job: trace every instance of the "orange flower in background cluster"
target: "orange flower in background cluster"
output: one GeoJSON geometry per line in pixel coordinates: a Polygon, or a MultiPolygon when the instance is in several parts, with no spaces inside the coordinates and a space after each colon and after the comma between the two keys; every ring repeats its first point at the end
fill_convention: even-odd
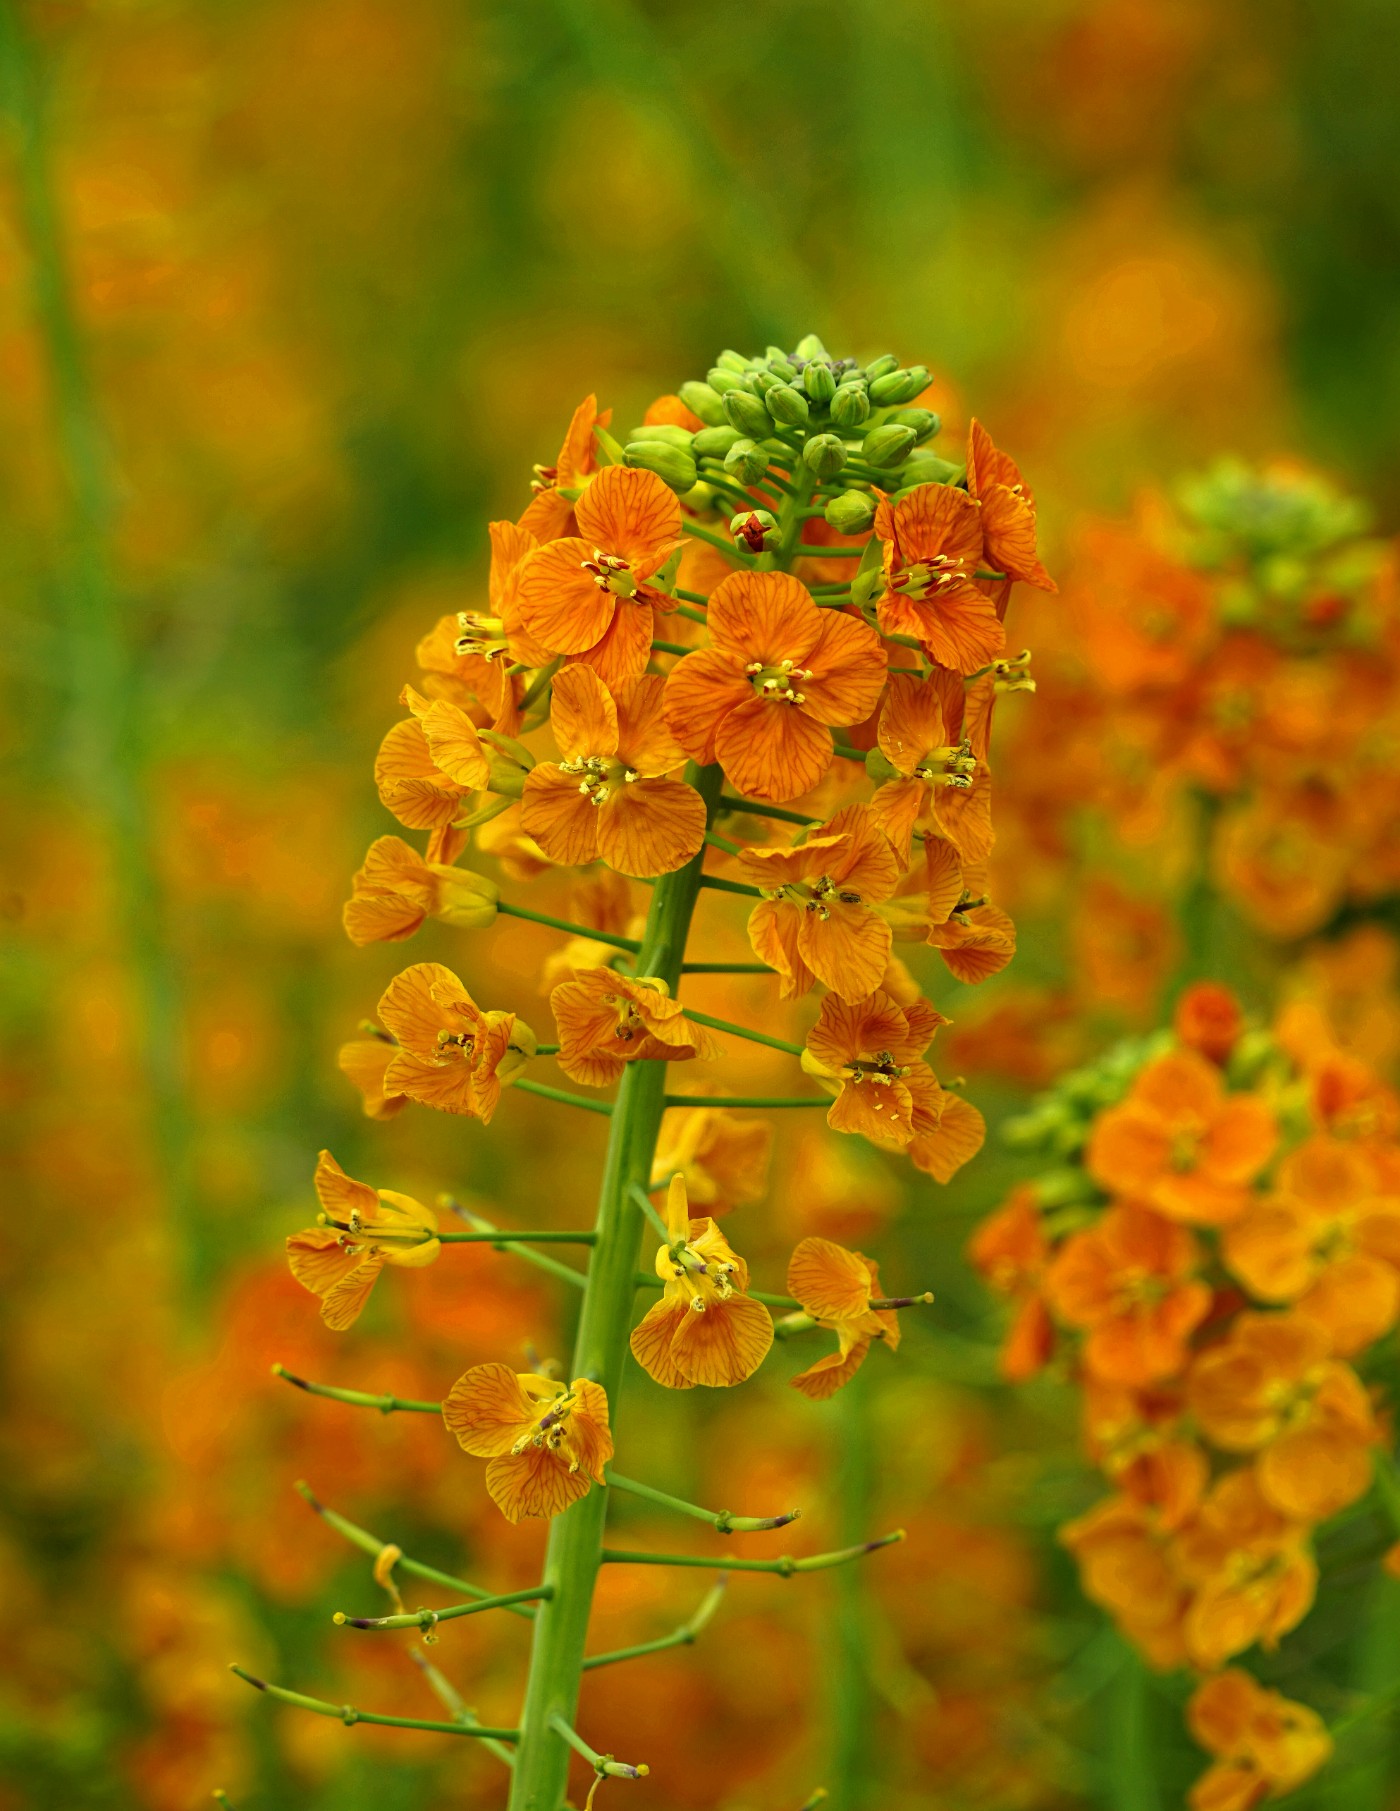
{"type": "Polygon", "coordinates": [[[673,599],[651,582],[680,549],[681,509],[675,494],[653,473],[610,465],[593,478],[574,508],[579,534],[551,541],[526,555],[519,573],[520,608],[526,629],[549,653],[573,656],[594,668],[607,684],[618,685],[643,673],[650,658],[656,611],[673,609],[673,599]]]}
{"type": "Polygon", "coordinates": [[[472,720],[459,705],[444,699],[430,700],[406,686],[401,699],[413,713],[386,734],[376,760],[375,777],[382,802],[405,827],[432,830],[439,847],[453,823],[467,811],[466,800],[490,782],[490,763],[472,720]]]}
{"type": "Polygon", "coordinates": [[[568,1385],[543,1376],[515,1373],[501,1363],[476,1365],[457,1380],[442,1406],[444,1422],[468,1454],[487,1459],[486,1482],[488,1492],[509,1521],[554,1517],[587,1493],[592,1483],[604,1483],[604,1467],[614,1454],[606,1392],[598,1383],[582,1378],[568,1385]]]}
{"type": "Polygon", "coordinates": [[[763,1120],[741,1118],[717,1106],[670,1109],[663,1119],[652,1167],[651,1187],[663,1186],[677,1172],[683,1177],[689,1200],[718,1218],[736,1207],[761,1200],[766,1190],[773,1139],[772,1124],[763,1120]]]}
{"type": "Polygon", "coordinates": [[[1193,1787],[1188,1800],[1191,1811],[1250,1811],[1264,1800],[1291,1792],[1313,1776],[1331,1756],[1333,1743],[1318,1713],[1273,1691],[1266,1691],[1243,1669],[1231,1668],[1203,1682],[1194,1692],[1186,1710],[1187,1724],[1195,1741],[1215,1759],[1193,1787]]]}
{"type": "Polygon", "coordinates": [[[346,1175],[328,1151],[320,1153],[314,1183],[326,1223],[290,1236],[286,1243],[291,1272],[298,1282],[321,1299],[321,1318],[334,1330],[345,1330],[359,1317],[385,1264],[418,1269],[434,1262],[440,1253],[437,1215],[411,1197],[391,1191],[379,1191],[346,1175]]]}
{"type": "Polygon", "coordinates": [[[604,1086],[619,1079],[627,1062],[642,1060],[676,1061],[712,1057],[718,1052],[710,1034],[686,1018],[681,1003],[671,997],[665,983],[655,978],[632,979],[607,968],[578,969],[573,979],[555,988],[550,999],[561,1037],[559,1061],[566,1074],[587,1085],[604,1086]]]}
{"type": "Polygon", "coordinates": [[[661,711],[665,681],[655,675],[624,682],[613,694],[588,666],[564,669],[554,680],[550,721],[562,760],[537,764],[525,778],[520,824],[553,862],[581,866],[600,858],[622,874],[650,876],[671,872],[689,860],[702,845],[706,823],[705,804],[691,785],[665,777],[684,762],[684,752],[671,735],[661,711]]]}
{"type": "Polygon", "coordinates": [[[808,1237],[795,1248],[789,1263],[786,1287],[805,1313],[838,1336],[838,1350],[821,1358],[789,1380],[792,1386],[813,1400],[825,1400],[848,1382],[863,1362],[874,1340],[884,1340],[893,1351],[901,1339],[897,1312],[871,1305],[882,1296],[877,1263],[824,1238],[808,1237]]]}
{"type": "Polygon", "coordinates": [[[887,664],[878,636],[858,618],[817,606],[804,584],[787,574],[741,572],[724,579],[711,594],[707,614],[711,646],[684,656],[666,683],[666,714],[678,742],[699,762],[719,761],[733,785],[752,798],[779,803],[809,792],[825,775],[835,757],[831,726],[847,726],[866,719],[878,701],[886,680],[887,664]]]}
{"type": "Polygon", "coordinates": [[[980,865],[965,865],[954,844],[933,835],[925,838],[923,863],[908,874],[888,912],[893,935],[901,941],[921,940],[939,951],[941,958],[955,978],[967,984],[976,984],[1003,970],[1015,954],[1016,932],[1012,918],[986,898],[986,869],[980,865]]]}
{"type": "Polygon", "coordinates": [[[1052,1354],[1055,1334],[1042,1289],[1052,1244],[1042,1226],[1034,1189],[1024,1184],[1016,1189],[1004,1204],[978,1226],[968,1246],[968,1258],[992,1288],[1014,1300],[1015,1316],[1001,1349],[1000,1369],[1009,1382],[1023,1382],[1044,1367],[1052,1354]]]}
{"type": "Polygon", "coordinates": [[[422,963],[405,970],[392,981],[380,999],[377,1013],[399,1046],[384,1069],[383,1090],[386,1095],[399,1094],[438,1110],[490,1121],[504,1087],[517,1077],[537,1044],[533,1032],[514,1013],[480,1010],[454,972],[437,963],[422,963]]]}
{"type": "Polygon", "coordinates": [[[773,1343],[773,1324],[768,1309],[748,1296],[748,1268],[710,1218],[691,1219],[684,1180],[677,1174],[668,1187],[666,1219],[669,1242],[658,1249],[655,1268],[664,1285],[662,1295],[631,1333],[631,1350],[638,1363],[664,1388],[687,1389],[695,1386],[728,1387],[744,1381],[761,1365],[773,1343]]]}

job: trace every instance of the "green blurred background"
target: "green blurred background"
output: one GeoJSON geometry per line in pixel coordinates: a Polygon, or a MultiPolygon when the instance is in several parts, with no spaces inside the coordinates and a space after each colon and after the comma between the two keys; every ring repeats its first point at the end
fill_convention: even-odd
{"type": "MultiPolygon", "coordinates": [[[[240,1808],[498,1803],[490,1762],[269,1718],[222,1670],[239,1657],[312,1690],[344,1661],[322,1641],[326,1608],[369,1586],[289,1496],[291,1477],[330,1478],[363,1520],[408,1500],[422,1545],[449,1557],[463,1530],[489,1560],[494,1532],[429,1430],[307,1416],[266,1378],[273,1357],[330,1376],[331,1347],[282,1273],[278,1241],[305,1214],[313,1152],[329,1143],[353,1171],[386,1148],[359,1120],[332,1058],[397,961],[344,944],[337,908],[365,844],[387,827],[369,773],[419,632],[483,581],[486,520],[520,511],[532,462],[552,458],[569,411],[591,389],[626,422],[729,345],[748,351],[815,329],[834,350],[926,360],[1034,477],[1051,562],[1079,517],[1220,453],[1303,452],[1338,471],[1393,525],[1400,502],[1400,114],[1394,103],[1400,12],[1389,0],[819,0],[640,5],[613,0],[115,0],[0,4],[0,608],[4,608],[6,1229],[1,1569],[9,1674],[0,1697],[0,1806],[186,1807],[224,1784],[240,1808]]],[[[969,1352],[928,1339],[871,1409],[898,1517],[922,1501],[963,1582],[950,1592],[913,1564],[892,1575],[914,1625],[877,1638],[875,1741],[861,1763],[865,1803],[1001,1807],[1098,1801],[1096,1776],[1035,1709],[1083,1612],[1048,1613],[1015,1523],[1017,1428],[969,1352]]],[[[830,1764],[815,1673],[789,1690],[824,1627],[759,1592],[724,1639],[765,1673],[759,1694],[719,1648],[597,1704],[623,1733],[640,1721],[689,1760],[639,1803],[793,1809],[830,1764]]],[[[500,1261],[418,1297],[412,1326],[383,1309],[342,1374],[427,1391],[547,1316],[546,1296],[500,1261]]],[[[526,1115],[504,1140],[421,1124],[390,1143],[398,1162],[437,1180],[455,1163],[484,1200],[558,1198],[558,1125],[526,1115]]],[[[701,1472],[775,1490],[819,1472],[823,1435],[810,1417],[775,1451],[759,1407],[722,1437],[704,1421],[672,1442],[701,1472]]],[[[992,1152],[932,1211],[919,1194],[893,1245],[973,1325],[957,1245],[1006,1173],[992,1152]]],[[[510,1631],[497,1659],[470,1652],[483,1703],[508,1704],[521,1653],[510,1631]]],[[[393,1657],[354,1654],[353,1689],[386,1703],[393,1657]]],[[[872,1185],[839,1177],[826,1191],[860,1230],[872,1185]]]]}

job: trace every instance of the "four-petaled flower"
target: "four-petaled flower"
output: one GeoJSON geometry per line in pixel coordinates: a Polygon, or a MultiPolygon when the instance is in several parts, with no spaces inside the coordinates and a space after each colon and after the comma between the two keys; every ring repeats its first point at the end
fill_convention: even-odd
{"type": "Polygon", "coordinates": [[[379,1001],[378,1016],[400,1046],[384,1070],[384,1093],[396,1093],[434,1109],[490,1121],[504,1087],[518,1076],[537,1046],[534,1032],[512,1012],[480,1010],[456,975],[440,963],[420,963],[396,975],[379,1001]]]}
{"type": "Polygon", "coordinates": [[[883,590],[877,601],[877,618],[882,632],[916,637],[939,666],[968,676],[989,665],[1004,650],[1005,633],[993,602],[978,588],[975,576],[983,550],[982,509],[964,490],[940,484],[923,484],[897,502],[881,501],[875,516],[875,532],[883,544],[883,590]]]}
{"type": "Polygon", "coordinates": [[[554,678],[551,724],[561,760],[537,764],[525,779],[520,824],[553,862],[581,866],[600,858],[619,872],[635,876],[658,876],[684,865],[702,845],[706,826],[706,806],[693,786],[665,777],[685,760],[662,715],[663,678],[651,675],[628,681],[611,693],[589,666],[565,668],[554,678]]]}
{"type": "Polygon", "coordinates": [[[591,1482],[604,1482],[604,1467],[614,1454],[606,1392],[600,1384],[584,1378],[567,1384],[538,1374],[516,1374],[502,1363],[475,1365],[456,1381],[442,1406],[444,1421],[468,1455],[488,1459],[485,1477],[488,1492],[509,1521],[556,1516],[588,1492],[591,1482]]]}
{"type": "Polygon", "coordinates": [[[881,1297],[878,1267],[873,1260],[822,1237],[807,1237],[796,1246],[788,1265],[787,1288],[807,1315],[838,1336],[838,1349],[820,1358],[789,1380],[791,1385],[813,1400],[825,1400],[849,1381],[864,1360],[874,1340],[884,1340],[893,1351],[901,1340],[898,1316],[893,1310],[872,1308],[872,1300],[881,1297]]]}
{"type": "Polygon", "coordinates": [[[437,1218],[434,1212],[406,1194],[377,1190],[347,1175],[328,1151],[320,1152],[314,1183],[323,1211],[323,1223],[290,1236],[286,1242],[291,1271],[296,1280],[321,1299],[321,1319],[334,1330],[345,1330],[358,1318],[384,1265],[418,1269],[434,1262],[440,1253],[437,1218]]]}
{"type": "Polygon", "coordinates": [[[748,1268],[710,1218],[690,1218],[684,1179],[676,1174],[669,1183],[666,1218],[668,1242],[659,1247],[655,1268],[664,1285],[662,1296],[632,1331],[630,1345],[637,1362],[659,1383],[668,1388],[723,1387],[741,1383],[756,1371],[772,1345],[774,1334],[769,1310],[748,1296],[748,1268]]]}
{"type": "Polygon", "coordinates": [[[447,864],[426,861],[402,838],[387,836],[375,840],[352,881],[352,896],[343,909],[343,922],[349,939],[360,947],[376,941],[400,941],[412,936],[430,915],[459,928],[483,928],[495,921],[499,890],[495,883],[475,873],[447,864]]]}
{"type": "Polygon", "coordinates": [[[989,714],[985,709],[974,719],[964,712],[963,684],[957,676],[935,668],[926,680],[907,673],[891,672],[878,723],[878,747],[897,775],[878,788],[869,804],[873,818],[908,864],[916,826],[949,842],[965,862],[983,862],[992,848],[991,789],[987,765],[989,714]]]}
{"type": "Polygon", "coordinates": [[[666,716],[679,743],[699,762],[719,762],[733,785],[750,797],[775,803],[799,797],[817,785],[835,758],[831,727],[859,723],[874,709],[886,679],[886,660],[879,638],[861,619],[816,605],[806,587],[789,574],[740,572],[725,578],[710,595],[707,616],[711,645],[683,657],[666,681],[666,716]]]}
{"type": "Polygon", "coordinates": [[[623,976],[608,968],[581,968],[549,996],[560,1034],[559,1064],[571,1078],[587,1085],[603,1087],[619,1079],[627,1062],[638,1060],[676,1061],[716,1055],[716,1046],[707,1032],[686,1018],[680,1002],[671,998],[665,982],[657,978],[623,976]]]}
{"type": "Polygon", "coordinates": [[[921,999],[904,1008],[884,991],[879,991],[851,1004],[833,993],[824,998],[818,1019],[808,1035],[801,1066],[837,1094],[826,1121],[834,1130],[859,1134],[884,1147],[904,1148],[920,1133],[935,1131],[943,1105],[942,1091],[930,1066],[921,1059],[943,1018],[930,1003],[921,999]]]}

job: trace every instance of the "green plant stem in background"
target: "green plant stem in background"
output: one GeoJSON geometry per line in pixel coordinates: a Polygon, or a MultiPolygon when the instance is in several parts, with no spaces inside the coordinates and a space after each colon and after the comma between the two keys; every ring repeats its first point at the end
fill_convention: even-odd
{"type": "Polygon", "coordinates": [[[1122,1662],[1108,1687],[1108,1748],[1102,1801],[1109,1811],[1163,1811],[1152,1727],[1152,1688],[1147,1668],[1138,1653],[1122,1640],[1122,1662]]]}
{"type": "Polygon", "coordinates": [[[508,1729],[486,1727],[461,1721],[445,1722],[400,1717],[364,1711],[349,1705],[338,1705],[273,1685],[233,1664],[229,1670],[252,1687],[292,1706],[340,1721],[349,1727],[359,1723],[485,1739],[514,1740],[519,1732],[508,1729]]]}
{"type": "MultiPolygon", "coordinates": [[[[836,1582],[835,1662],[830,1677],[830,1754],[828,1777],[840,1811],[863,1811],[871,1804],[878,1771],[872,1764],[874,1706],[868,1667],[870,1611],[861,1568],[842,1569],[836,1582]]],[[[832,1463],[836,1471],[837,1534],[853,1542],[870,1523],[873,1464],[869,1371],[862,1366],[837,1395],[832,1463]]]]}

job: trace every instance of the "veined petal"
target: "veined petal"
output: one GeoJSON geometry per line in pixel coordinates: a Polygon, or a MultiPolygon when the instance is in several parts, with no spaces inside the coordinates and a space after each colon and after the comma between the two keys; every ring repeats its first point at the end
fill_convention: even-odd
{"type": "Polygon", "coordinates": [[[431,894],[429,889],[416,887],[410,891],[359,894],[347,901],[342,909],[342,922],[350,940],[360,948],[377,941],[402,941],[414,935],[428,916],[431,894]]]}
{"type": "Polygon", "coordinates": [[[908,777],[931,750],[945,745],[947,740],[938,686],[912,675],[892,672],[879,720],[878,745],[891,764],[902,774],[908,777]]]}
{"type": "Polygon", "coordinates": [[[599,852],[599,810],[581,790],[578,776],[565,774],[556,763],[539,763],[525,778],[520,817],[521,828],[535,840],[548,859],[565,866],[583,866],[596,859],[599,852]]]}
{"type": "Polygon", "coordinates": [[[492,1458],[486,1467],[485,1480],[488,1492],[507,1519],[513,1523],[532,1518],[552,1518],[589,1492],[590,1480],[582,1470],[571,1471],[568,1462],[558,1451],[530,1446],[516,1454],[507,1454],[492,1458]]]}
{"type": "Polygon", "coordinates": [[[518,571],[518,590],[522,619],[527,630],[555,653],[574,654],[593,646],[605,634],[617,606],[617,598],[599,587],[582,563],[593,555],[593,544],[582,539],[567,538],[546,543],[526,556],[518,571]]]}
{"type": "Polygon", "coordinates": [[[617,690],[643,674],[651,655],[651,644],[655,623],[654,611],[648,602],[634,600],[620,600],[610,622],[596,642],[574,656],[575,660],[592,668],[609,687],[617,690]]]}
{"type": "Polygon", "coordinates": [[[597,852],[615,871],[634,876],[659,876],[681,867],[703,847],[706,824],[706,807],[698,791],[680,780],[643,779],[634,783],[617,785],[595,813],[597,852]]]}
{"type": "Polygon", "coordinates": [[[383,1257],[377,1253],[370,1253],[321,1297],[321,1318],[328,1327],[336,1331],[346,1330],[357,1319],[364,1307],[383,1267],[383,1257]]]}
{"type": "Polygon", "coordinates": [[[768,1309],[745,1294],[735,1294],[721,1301],[712,1302],[703,1313],[687,1308],[672,1337],[671,1354],[677,1368],[695,1384],[710,1387],[729,1387],[745,1380],[757,1370],[773,1344],[773,1324],[768,1309]]]}
{"type": "Polygon", "coordinates": [[[378,1002],[377,1016],[405,1049],[425,1059],[435,1058],[439,1052],[438,1032],[446,1028],[461,1029],[473,1028],[480,1015],[457,975],[440,963],[418,963],[401,972],[390,983],[378,1002]]]}
{"type": "Polygon", "coordinates": [[[835,758],[832,732],[801,708],[750,694],[749,699],[735,706],[719,722],[714,739],[715,754],[732,783],[745,795],[775,804],[801,796],[817,785],[835,758]]]}
{"type": "Polygon", "coordinates": [[[901,778],[879,786],[870,801],[871,819],[894,847],[902,862],[907,866],[911,856],[913,831],[929,792],[928,784],[921,779],[901,778]]]}
{"type": "Polygon", "coordinates": [[[782,978],[781,998],[788,999],[798,997],[809,991],[814,982],[814,975],[801,955],[798,943],[798,931],[802,916],[800,909],[789,903],[765,900],[755,906],[748,921],[748,933],[755,955],[782,978]]]}
{"type": "Polygon", "coordinates": [[[664,709],[668,725],[680,746],[697,761],[708,763],[715,761],[715,732],[728,712],[754,698],[752,687],[745,674],[741,657],[724,649],[701,649],[682,657],[665,681],[664,709]]]}
{"type": "Polygon", "coordinates": [[[363,1240],[348,1246],[342,1242],[342,1235],[329,1227],[313,1227],[289,1236],[285,1242],[292,1276],[306,1289],[319,1296],[324,1296],[365,1259],[365,1246],[363,1240]]]}
{"type": "Polygon", "coordinates": [[[621,466],[607,466],[595,476],[574,508],[581,536],[592,548],[624,557],[631,563],[643,562],[663,544],[675,541],[682,531],[682,513],[679,499],[653,472],[621,466]]]}
{"type": "Polygon", "coordinates": [[[846,1000],[864,999],[879,987],[889,961],[892,939],[891,927],[874,912],[866,908],[837,904],[831,906],[827,917],[803,911],[798,918],[797,947],[804,962],[833,993],[846,1000]]]}
{"type": "Polygon", "coordinates": [[[434,1110],[470,1117],[483,1117],[477,1093],[477,1075],[468,1061],[431,1061],[405,1049],[397,1053],[386,1070],[385,1087],[434,1110]]]}
{"type": "Polygon", "coordinates": [[[936,1130],[915,1137],[908,1153],[915,1166],[941,1183],[949,1182],[959,1169],[980,1151],[985,1141],[986,1130],[985,1119],[978,1109],[958,1094],[945,1092],[936,1130]]]}
{"type": "Polygon", "coordinates": [[[618,714],[613,698],[591,666],[565,666],[553,679],[550,721],[552,732],[563,759],[571,760],[589,756],[610,757],[617,753],[619,736],[618,714]]]}
{"type": "Polygon", "coordinates": [[[617,755],[625,766],[648,777],[668,775],[684,763],[685,751],[667,722],[664,707],[669,681],[659,675],[645,675],[619,688],[616,698],[618,724],[617,755]]]}
{"type": "Polygon", "coordinates": [[[886,682],[888,667],[880,638],[863,620],[836,610],[821,611],[820,634],[802,663],[812,675],[800,683],[806,702],[801,708],[824,724],[842,726],[861,722],[873,712],[886,682]]]}
{"type": "Polygon", "coordinates": [[[525,1392],[518,1375],[503,1363],[486,1363],[471,1368],[455,1382],[443,1404],[443,1419],[466,1452],[477,1457],[492,1457],[508,1453],[517,1440],[532,1431],[541,1412],[537,1403],[525,1392]]]}
{"type": "Polygon", "coordinates": [[[378,1210],[378,1194],[373,1188],[348,1176],[327,1149],[319,1154],[314,1180],[316,1193],[325,1212],[333,1219],[347,1221],[356,1212],[364,1219],[372,1219],[378,1210]]]}
{"type": "Polygon", "coordinates": [[[854,1318],[868,1311],[872,1285],[871,1266],[864,1256],[821,1237],[803,1238],[794,1251],[787,1270],[787,1289],[801,1304],[805,1312],[822,1321],[854,1318]]]}
{"type": "Polygon", "coordinates": [[[711,593],[707,614],[710,633],[715,646],[739,654],[745,661],[776,666],[787,658],[802,667],[809,664],[806,657],[822,638],[822,615],[804,584],[787,573],[742,571],[729,574],[711,593]]]}
{"type": "Polygon", "coordinates": [[[665,1388],[684,1389],[692,1387],[693,1380],[678,1365],[672,1350],[677,1331],[693,1313],[686,1300],[672,1298],[668,1292],[657,1301],[633,1330],[630,1339],[630,1348],[636,1360],[651,1377],[665,1388]]]}
{"type": "Polygon", "coordinates": [[[433,700],[418,716],[434,765],[451,780],[467,790],[480,790],[488,785],[490,778],[489,760],[480,742],[476,726],[461,707],[447,700],[433,700]]]}
{"type": "Polygon", "coordinates": [[[843,1346],[819,1359],[789,1380],[790,1387],[798,1390],[811,1400],[819,1401],[828,1399],[847,1383],[864,1362],[872,1342],[870,1336],[863,1336],[848,1346],[843,1346]]]}

